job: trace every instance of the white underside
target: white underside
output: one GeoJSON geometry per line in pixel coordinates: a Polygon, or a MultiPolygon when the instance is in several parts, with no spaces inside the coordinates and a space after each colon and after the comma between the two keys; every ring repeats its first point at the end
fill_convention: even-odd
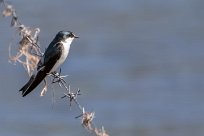
{"type": "Polygon", "coordinates": [[[70,46],[72,42],[72,40],[75,38],[69,38],[63,42],[61,42],[64,47],[64,48],[62,52],[62,54],[60,58],[57,62],[53,67],[51,70],[51,72],[54,72],[55,71],[63,64],[67,57],[69,52],[70,46]]]}

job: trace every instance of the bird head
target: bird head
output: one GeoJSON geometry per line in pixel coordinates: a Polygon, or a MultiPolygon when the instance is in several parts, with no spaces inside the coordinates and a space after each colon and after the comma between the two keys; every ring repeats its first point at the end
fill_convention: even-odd
{"type": "Polygon", "coordinates": [[[67,42],[65,41],[71,41],[76,38],[80,38],[72,33],[74,32],[68,31],[62,31],[58,32],[58,34],[56,36],[57,39],[60,40],[67,42]]]}

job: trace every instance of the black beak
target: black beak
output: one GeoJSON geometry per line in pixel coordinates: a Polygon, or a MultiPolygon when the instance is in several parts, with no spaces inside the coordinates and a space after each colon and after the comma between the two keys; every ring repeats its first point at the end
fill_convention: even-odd
{"type": "Polygon", "coordinates": [[[74,38],[80,38],[78,36],[74,35],[74,38]]]}
{"type": "Polygon", "coordinates": [[[71,33],[67,36],[69,37],[80,38],[72,33],[74,32],[67,31],[71,33]]]}

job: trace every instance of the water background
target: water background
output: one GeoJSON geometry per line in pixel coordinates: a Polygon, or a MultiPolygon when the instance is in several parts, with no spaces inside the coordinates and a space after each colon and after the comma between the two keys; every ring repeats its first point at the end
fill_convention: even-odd
{"type": "MultiPolygon", "coordinates": [[[[83,95],[78,98],[79,102],[89,111],[93,111],[97,114],[94,123],[99,127],[104,126],[106,131],[112,136],[204,136],[204,37],[204,0],[173,0],[169,1],[157,0],[120,0],[98,1],[88,0],[84,1],[58,0],[60,1],[40,0],[31,1],[23,0],[17,1],[10,1],[15,7],[20,19],[26,26],[37,27],[41,28],[40,38],[40,42],[42,49],[46,48],[55,35],[60,30],[71,30],[81,37],[73,42],[68,59],[62,67],[62,73],[70,75],[65,80],[71,84],[72,89],[80,88],[83,95]]],[[[12,28],[8,27],[11,19],[0,17],[0,67],[0,136],[43,136],[47,135],[52,136],[79,136],[83,135],[87,136],[92,135],[80,126],[80,120],[74,119],[79,113],[78,109],[74,105],[69,111],[69,103],[64,99],[59,99],[64,90],[56,86],[55,89],[55,97],[56,101],[53,107],[52,100],[52,89],[50,88],[46,96],[39,97],[41,86],[23,99],[18,91],[28,81],[28,76],[20,64],[13,65],[8,62],[8,44],[13,43],[13,48],[17,47],[16,35],[12,28]]]]}

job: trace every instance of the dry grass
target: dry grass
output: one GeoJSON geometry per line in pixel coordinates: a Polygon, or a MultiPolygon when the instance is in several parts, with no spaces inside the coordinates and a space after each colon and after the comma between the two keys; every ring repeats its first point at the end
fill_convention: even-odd
{"type": "Polygon", "coordinates": [[[40,30],[39,28],[34,28],[27,27],[20,22],[18,17],[17,16],[15,8],[11,5],[7,3],[3,0],[0,1],[3,4],[4,8],[4,9],[2,12],[3,17],[11,17],[11,27],[13,27],[16,31],[20,37],[19,46],[19,48],[15,56],[11,55],[11,46],[9,46],[9,58],[10,62],[14,63],[18,62],[23,65],[29,76],[31,76],[33,72],[36,68],[39,60],[42,55],[41,51],[38,44],[38,37],[40,30]]]}

